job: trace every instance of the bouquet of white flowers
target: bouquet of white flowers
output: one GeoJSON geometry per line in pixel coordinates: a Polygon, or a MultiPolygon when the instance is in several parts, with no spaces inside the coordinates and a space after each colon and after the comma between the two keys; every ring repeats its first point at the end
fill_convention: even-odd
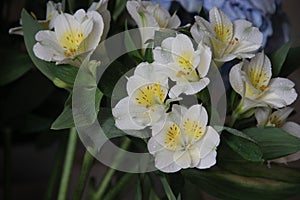
{"type": "Polygon", "coordinates": [[[58,87],[66,90],[69,95],[66,101],[62,112],[51,125],[53,130],[70,129],[65,160],[57,199],[66,199],[68,186],[78,136],[87,149],[73,199],[82,199],[85,187],[87,192],[87,199],[170,199],[199,199],[203,193],[223,199],[281,199],[299,195],[300,183],[300,175],[299,170],[288,167],[287,163],[300,159],[300,127],[297,123],[288,121],[288,117],[293,113],[293,107],[288,107],[296,101],[297,95],[294,83],[286,77],[300,66],[297,56],[300,54],[299,47],[290,48],[295,40],[289,41],[270,53],[264,50],[269,36],[277,30],[270,30],[271,23],[269,15],[274,14],[280,5],[279,1],[264,2],[261,8],[256,1],[238,1],[213,4],[211,1],[185,1],[164,2],[163,7],[157,2],[133,0],[127,1],[117,0],[113,1],[101,0],[88,5],[89,9],[73,9],[80,5],[72,1],[58,3],[48,2],[46,20],[39,21],[23,9],[21,17],[22,27],[12,28],[9,33],[23,34],[28,54],[37,69],[41,72],[58,87]],[[89,174],[94,158],[110,168],[101,179],[99,185],[85,183],[91,178],[89,174]],[[185,23],[184,16],[192,16],[190,23],[185,23]],[[257,19],[266,20],[267,28],[257,19]],[[167,9],[178,10],[170,13],[167,9]]]}

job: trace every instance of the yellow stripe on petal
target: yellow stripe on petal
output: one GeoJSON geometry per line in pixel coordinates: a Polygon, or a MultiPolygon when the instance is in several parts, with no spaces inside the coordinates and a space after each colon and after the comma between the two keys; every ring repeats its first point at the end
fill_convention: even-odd
{"type": "Polygon", "coordinates": [[[147,108],[148,108],[153,105],[159,104],[163,104],[164,100],[166,95],[164,90],[163,89],[160,84],[154,83],[156,84],[150,84],[142,87],[138,89],[136,94],[134,94],[135,98],[135,101],[137,105],[144,106],[147,108]]]}
{"type": "Polygon", "coordinates": [[[173,122],[166,130],[166,135],[164,143],[165,148],[170,149],[168,150],[174,151],[178,149],[180,147],[181,143],[181,134],[179,126],[174,123],[173,122]]]}
{"type": "Polygon", "coordinates": [[[184,131],[187,135],[189,140],[193,141],[197,141],[198,140],[203,136],[204,132],[198,121],[192,120],[188,118],[187,117],[185,121],[183,121],[183,129],[184,131]]]}

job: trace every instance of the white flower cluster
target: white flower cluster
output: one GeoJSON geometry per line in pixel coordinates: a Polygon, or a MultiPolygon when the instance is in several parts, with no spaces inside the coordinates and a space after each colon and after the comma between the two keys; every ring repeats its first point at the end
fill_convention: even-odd
{"type": "MultiPolygon", "coordinates": [[[[255,53],[261,48],[262,40],[262,33],[249,22],[245,20],[238,20],[231,22],[228,17],[217,8],[213,8],[209,14],[209,22],[200,17],[195,16],[195,23],[191,29],[192,41],[186,34],[178,34],[173,37],[169,37],[163,40],[160,46],[153,48],[154,63],[140,63],[136,68],[133,75],[127,79],[127,92],[128,96],[120,100],[113,109],[113,114],[115,118],[115,123],[118,128],[124,130],[141,130],[149,126],[152,135],[148,142],[148,151],[155,156],[155,167],[164,172],[175,172],[181,169],[194,168],[204,169],[213,166],[216,162],[216,149],[220,140],[219,134],[208,123],[208,115],[205,108],[199,104],[194,105],[189,108],[177,104],[181,99],[180,94],[195,95],[206,87],[210,82],[207,73],[212,65],[220,66],[224,63],[236,59],[243,59],[240,63],[234,66],[230,73],[230,82],[232,87],[242,98],[236,112],[244,113],[252,109],[257,109],[256,116],[261,124],[273,123],[270,117],[269,123],[266,116],[263,120],[258,109],[284,108],[294,102],[297,96],[294,85],[290,80],[283,78],[272,78],[270,60],[262,53],[255,53]],[[169,79],[173,82],[175,86],[169,87],[169,79]]],[[[137,1],[127,1],[127,9],[139,28],[151,26],[158,30],[162,28],[177,28],[180,22],[176,14],[172,16],[162,8],[149,2],[137,1]]],[[[142,43],[154,38],[154,32],[141,32],[142,43]]]]}

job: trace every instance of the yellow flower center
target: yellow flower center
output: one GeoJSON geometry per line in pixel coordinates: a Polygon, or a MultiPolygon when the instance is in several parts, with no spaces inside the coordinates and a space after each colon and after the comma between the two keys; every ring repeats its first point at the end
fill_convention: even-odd
{"type": "Polygon", "coordinates": [[[152,84],[150,84],[142,87],[138,89],[137,94],[136,92],[135,98],[136,104],[143,106],[144,106],[147,108],[148,108],[153,105],[159,104],[163,104],[165,96],[165,92],[161,86],[160,84],[156,83],[152,84]]]}
{"type": "Polygon", "coordinates": [[[84,34],[80,31],[73,31],[69,30],[71,31],[66,32],[64,36],[61,38],[60,43],[64,50],[64,56],[69,57],[73,56],[84,51],[85,50],[79,49],[79,47],[84,38],[84,34]]]}

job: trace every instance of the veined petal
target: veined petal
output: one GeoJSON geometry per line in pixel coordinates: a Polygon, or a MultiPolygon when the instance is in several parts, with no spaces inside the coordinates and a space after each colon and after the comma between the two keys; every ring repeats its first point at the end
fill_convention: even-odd
{"type": "Polygon", "coordinates": [[[233,34],[233,25],[228,17],[221,11],[218,8],[214,7],[215,8],[211,9],[209,14],[210,20],[211,23],[216,36],[220,41],[224,42],[228,42],[232,40],[233,34]]]}
{"type": "Polygon", "coordinates": [[[244,82],[242,78],[242,70],[243,63],[240,63],[232,67],[231,72],[230,70],[229,77],[230,83],[235,92],[236,92],[242,96],[243,97],[244,97],[245,91],[245,87],[244,82]]]}
{"type": "Polygon", "coordinates": [[[255,111],[255,117],[257,121],[257,126],[264,127],[267,123],[270,115],[272,111],[272,109],[268,107],[263,107],[265,108],[257,108],[255,111]]]}
{"type": "Polygon", "coordinates": [[[195,22],[193,26],[191,27],[191,31],[190,31],[192,36],[194,40],[198,43],[202,42],[207,45],[210,45],[210,42],[209,37],[214,37],[214,31],[209,22],[208,22],[202,18],[198,16],[195,16],[195,22]]]}
{"type": "Polygon", "coordinates": [[[217,152],[214,150],[213,150],[209,153],[208,154],[208,155],[201,159],[197,167],[197,168],[202,169],[206,169],[211,167],[216,164],[216,160],[217,152]]]}
{"type": "Polygon", "coordinates": [[[269,123],[274,125],[279,128],[283,126],[284,123],[285,125],[286,120],[291,113],[292,113],[293,109],[294,108],[286,107],[281,109],[280,109],[272,113],[269,117],[269,123]]]}
{"type": "Polygon", "coordinates": [[[267,87],[272,76],[271,62],[270,61],[268,57],[263,54],[265,53],[259,53],[253,58],[252,58],[248,65],[244,65],[244,70],[246,73],[252,85],[257,89],[263,92],[264,91],[265,91],[267,87]]]}
{"type": "Polygon", "coordinates": [[[216,148],[218,145],[220,141],[220,137],[216,130],[211,127],[212,126],[207,126],[206,132],[202,138],[202,139],[193,144],[200,149],[200,157],[201,159],[206,157],[211,151],[216,150],[216,148]]]}
{"type": "Polygon", "coordinates": [[[206,133],[206,127],[208,120],[208,116],[205,108],[201,105],[195,105],[191,107],[190,107],[184,115],[180,125],[181,129],[187,138],[186,138],[188,142],[192,144],[197,141],[201,139],[206,133]]]}
{"type": "Polygon", "coordinates": [[[116,106],[112,109],[112,113],[115,118],[115,123],[116,127],[122,130],[140,130],[144,128],[144,127],[139,125],[133,121],[129,114],[129,97],[128,97],[121,99],[116,106]]]}
{"type": "Polygon", "coordinates": [[[270,105],[274,107],[279,108],[290,105],[291,104],[295,101],[297,97],[297,93],[294,88],[294,83],[288,79],[284,78],[272,78],[269,85],[269,91],[268,89],[265,93],[260,99],[264,101],[270,105]]]}

